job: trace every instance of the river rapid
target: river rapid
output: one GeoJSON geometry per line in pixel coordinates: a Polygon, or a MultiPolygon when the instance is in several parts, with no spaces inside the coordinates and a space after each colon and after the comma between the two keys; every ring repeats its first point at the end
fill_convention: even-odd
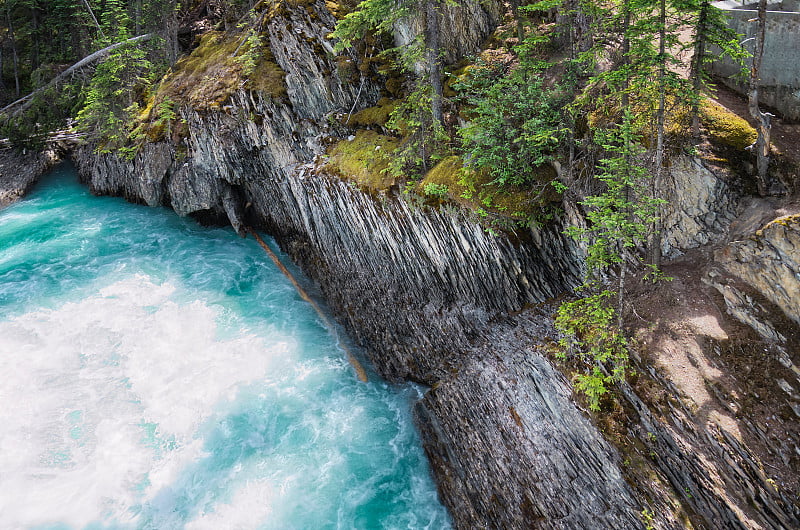
{"type": "Polygon", "coordinates": [[[416,387],[389,385],[371,374],[370,382],[361,384],[334,337],[254,240],[238,238],[230,228],[205,228],[166,209],[144,208],[114,198],[94,197],[78,183],[74,169],[66,164],[46,177],[28,198],[0,212],[0,527],[41,529],[190,528],[207,529],[450,528],[449,516],[439,502],[411,415],[411,406],[421,392],[416,387]]]}

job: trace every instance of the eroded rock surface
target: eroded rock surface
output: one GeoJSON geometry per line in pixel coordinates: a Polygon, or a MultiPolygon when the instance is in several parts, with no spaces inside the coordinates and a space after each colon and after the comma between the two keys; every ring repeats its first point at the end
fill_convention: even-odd
{"type": "Polygon", "coordinates": [[[719,239],[737,214],[738,198],[727,183],[704,165],[701,159],[687,156],[677,156],[671,162],[669,169],[664,175],[660,187],[664,190],[661,195],[665,202],[662,212],[662,254],[666,257],[676,257],[688,249],[696,248],[719,239]]]}
{"type": "Polygon", "coordinates": [[[750,237],[742,240],[732,242],[719,251],[716,256],[717,262],[729,272],[748,284],[781,309],[787,317],[800,325],[800,215],[795,214],[773,220],[750,237]]]}
{"type": "Polygon", "coordinates": [[[12,149],[2,149],[0,153],[0,209],[18,200],[28,192],[42,173],[52,166],[55,157],[50,153],[40,153],[32,151],[24,152],[12,149]]]}
{"type": "Polygon", "coordinates": [[[545,337],[554,331],[546,326],[547,316],[539,311],[531,311],[492,330],[453,375],[437,384],[416,407],[428,454],[444,499],[460,528],[505,528],[641,529],[640,504],[622,477],[616,452],[603,438],[592,423],[573,405],[570,385],[541,353],[545,337]],[[457,422],[446,420],[454,417],[460,418],[457,422]]]}

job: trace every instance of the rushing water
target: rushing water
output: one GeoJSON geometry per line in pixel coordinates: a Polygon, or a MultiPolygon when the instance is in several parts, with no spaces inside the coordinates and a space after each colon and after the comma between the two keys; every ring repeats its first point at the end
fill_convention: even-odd
{"type": "Polygon", "coordinates": [[[450,522],[437,497],[409,410],[416,388],[391,386],[372,377],[368,384],[360,383],[342,352],[318,318],[252,239],[241,240],[229,229],[207,229],[165,210],[135,206],[113,198],[94,198],[78,184],[74,171],[66,165],[47,177],[27,199],[0,212],[0,527],[48,529],[83,528],[206,528],[210,529],[447,528],[450,522]]]}

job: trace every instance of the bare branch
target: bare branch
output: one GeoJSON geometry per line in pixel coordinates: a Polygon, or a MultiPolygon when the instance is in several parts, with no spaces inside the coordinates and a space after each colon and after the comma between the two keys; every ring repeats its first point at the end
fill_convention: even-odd
{"type": "Polygon", "coordinates": [[[33,97],[57,84],[74,72],[104,59],[114,50],[124,45],[148,41],[153,37],[153,34],[145,34],[116,43],[90,54],[62,72],[48,83],[25,96],[0,109],[0,113],[5,113],[12,109],[11,116],[15,115],[28,109],[33,104],[33,97]]]}

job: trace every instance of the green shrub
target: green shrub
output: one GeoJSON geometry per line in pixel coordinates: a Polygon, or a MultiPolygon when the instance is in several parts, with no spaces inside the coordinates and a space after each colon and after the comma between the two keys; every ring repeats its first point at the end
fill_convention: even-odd
{"type": "Polygon", "coordinates": [[[571,302],[563,303],[558,309],[555,323],[558,330],[564,337],[558,342],[561,348],[559,356],[563,358],[570,358],[578,363],[580,369],[575,375],[576,389],[586,395],[591,410],[600,410],[600,398],[608,391],[607,385],[623,379],[628,361],[627,341],[616,324],[616,312],[610,303],[614,295],[612,291],[605,290],[597,294],[590,295],[571,302]]]}
{"type": "Polygon", "coordinates": [[[443,198],[447,197],[449,190],[448,185],[444,184],[426,183],[424,186],[423,191],[425,195],[434,197],[443,198]]]}

